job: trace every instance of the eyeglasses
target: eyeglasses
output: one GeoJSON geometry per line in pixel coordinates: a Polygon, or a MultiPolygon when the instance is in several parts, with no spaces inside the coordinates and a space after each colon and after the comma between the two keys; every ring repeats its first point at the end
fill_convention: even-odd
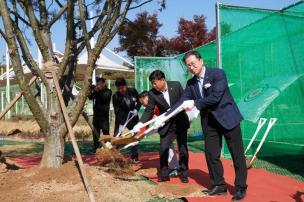
{"type": "Polygon", "coordinates": [[[200,61],[195,61],[197,62],[192,62],[185,65],[190,68],[191,67],[197,67],[199,62],[200,61]]]}

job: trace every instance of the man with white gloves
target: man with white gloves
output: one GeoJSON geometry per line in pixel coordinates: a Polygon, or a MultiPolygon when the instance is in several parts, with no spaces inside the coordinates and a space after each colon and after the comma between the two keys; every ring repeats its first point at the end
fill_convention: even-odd
{"type": "Polygon", "coordinates": [[[224,172],[220,157],[222,145],[222,139],[225,138],[229,150],[231,154],[235,171],[235,189],[232,201],[238,201],[245,198],[247,190],[247,170],[242,139],[242,134],[240,124],[243,118],[230,92],[226,76],[223,70],[216,68],[206,68],[200,54],[196,51],[190,51],[185,54],[183,60],[188,69],[194,76],[188,80],[185,90],[180,101],[178,101],[176,105],[171,107],[169,114],[181,105],[191,108],[195,106],[200,111],[201,119],[201,124],[205,140],[205,150],[206,160],[210,177],[210,183],[211,187],[207,190],[203,190],[204,194],[211,196],[222,195],[227,193],[227,185],[223,176],[224,172]]]}
{"type": "MultiPolygon", "coordinates": [[[[168,164],[169,170],[170,168],[169,175],[171,177],[177,177],[179,174],[179,167],[178,156],[175,149],[174,144],[173,142],[170,146],[169,151],[168,164]]],[[[145,108],[147,107],[149,99],[148,91],[144,91],[139,94],[139,100],[142,106],[145,108]]],[[[152,126],[145,126],[147,127],[143,127],[137,134],[136,132],[136,136],[140,136],[149,130],[148,128],[153,128],[154,133],[160,127],[156,128],[152,126]]],[[[152,116],[156,116],[158,118],[160,118],[164,115],[160,116],[159,116],[160,114],[157,106],[155,105],[152,116]]],[[[151,117],[151,118],[152,119],[154,117],[151,117]]]]}
{"type": "MultiPolygon", "coordinates": [[[[157,128],[160,135],[160,170],[158,182],[170,181],[168,170],[168,162],[169,148],[176,135],[179,151],[179,158],[180,180],[184,183],[188,183],[188,159],[187,136],[187,131],[189,127],[189,121],[186,112],[182,111],[176,115],[166,122],[166,117],[162,116],[157,119],[152,127],[157,128]]],[[[183,92],[183,89],[180,83],[176,81],[166,81],[165,76],[163,72],[159,70],[155,70],[150,74],[149,79],[152,84],[153,88],[149,92],[149,97],[148,104],[139,122],[133,129],[134,132],[138,131],[142,128],[143,124],[148,121],[151,117],[153,113],[154,107],[157,106],[161,115],[164,113],[179,100],[183,92]]]]}

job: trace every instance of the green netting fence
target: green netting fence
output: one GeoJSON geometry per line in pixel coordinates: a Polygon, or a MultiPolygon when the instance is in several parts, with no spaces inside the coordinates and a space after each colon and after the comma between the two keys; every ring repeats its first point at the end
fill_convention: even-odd
{"type": "MultiPolygon", "coordinates": [[[[246,146],[256,130],[260,117],[269,119],[259,133],[248,154],[252,154],[257,147],[267,127],[270,118],[277,118],[277,122],[270,131],[259,156],[304,155],[304,37],[304,2],[302,1],[281,10],[271,10],[239,7],[219,4],[218,9],[219,15],[221,54],[217,58],[216,45],[215,41],[195,49],[202,54],[206,67],[216,67],[216,59],[221,59],[222,67],[225,71],[228,79],[230,89],[245,119],[242,123],[244,146],[246,146]]],[[[185,85],[187,79],[191,77],[182,61],[183,54],[174,57],[162,58],[135,57],[136,75],[135,83],[139,91],[151,89],[147,76],[155,69],[160,69],[164,71],[168,80],[176,80],[185,85]]],[[[202,133],[198,118],[191,126],[190,135],[196,135],[202,133]]],[[[230,157],[227,147],[224,142],[222,154],[226,157],[230,157]]]]}

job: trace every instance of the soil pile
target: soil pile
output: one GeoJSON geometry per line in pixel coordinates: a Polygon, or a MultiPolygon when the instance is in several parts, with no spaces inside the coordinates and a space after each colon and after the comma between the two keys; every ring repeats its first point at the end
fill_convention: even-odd
{"type": "Polygon", "coordinates": [[[160,198],[173,199],[185,197],[195,196],[199,196],[203,195],[201,193],[200,187],[190,184],[185,185],[175,184],[163,183],[161,183],[153,189],[151,190],[151,194],[156,197],[160,198]]]}
{"type": "MultiPolygon", "coordinates": [[[[71,201],[89,201],[77,167],[73,161],[65,163],[61,168],[52,168],[50,169],[35,167],[29,169],[9,170],[4,173],[0,173],[0,201],[71,201]]],[[[105,172],[97,166],[91,166],[85,165],[87,175],[95,196],[96,201],[146,201],[152,198],[151,194],[148,192],[154,187],[136,175],[130,178],[126,177],[122,177],[118,178],[109,173],[105,172]]]]}
{"type": "Polygon", "coordinates": [[[6,165],[4,163],[0,163],[0,173],[3,173],[7,171],[6,165]]]}
{"type": "Polygon", "coordinates": [[[134,175],[136,170],[140,169],[140,165],[135,165],[130,163],[127,158],[124,157],[119,151],[111,149],[103,148],[101,148],[96,151],[96,157],[98,161],[95,165],[102,167],[107,172],[112,173],[116,175],[134,175]]]}

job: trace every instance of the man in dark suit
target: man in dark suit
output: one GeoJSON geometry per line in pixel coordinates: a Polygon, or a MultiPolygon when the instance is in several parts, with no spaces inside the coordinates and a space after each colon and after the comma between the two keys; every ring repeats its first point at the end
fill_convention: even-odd
{"type": "Polygon", "coordinates": [[[202,191],[208,195],[219,195],[226,194],[227,190],[227,186],[223,177],[223,167],[220,158],[222,143],[222,137],[224,136],[231,154],[234,165],[236,177],[235,178],[235,191],[232,200],[240,200],[244,198],[246,194],[247,184],[246,186],[247,172],[240,125],[241,120],[243,119],[236,104],[230,92],[225,74],[223,70],[216,68],[205,68],[203,61],[200,55],[197,51],[191,51],[186,53],[183,59],[190,72],[195,75],[187,83],[183,96],[176,106],[172,106],[172,110],[185,101],[187,107],[191,108],[195,106],[200,111],[201,117],[201,123],[205,139],[205,149],[206,159],[212,186],[210,190],[202,191]]]}
{"type": "MultiPolygon", "coordinates": [[[[123,127],[129,118],[131,118],[133,114],[134,115],[132,119],[130,119],[126,126],[129,130],[133,129],[134,126],[138,123],[139,119],[138,114],[138,110],[140,109],[141,105],[139,101],[139,96],[137,91],[133,88],[129,88],[128,89],[126,80],[123,78],[117,78],[115,82],[115,85],[117,89],[117,91],[112,97],[112,101],[114,109],[115,115],[115,123],[114,136],[115,136],[122,132],[123,127]]],[[[138,153],[137,146],[133,146],[132,148],[131,146],[131,160],[135,163],[139,162],[138,161],[138,153]]]]}
{"type": "MultiPolygon", "coordinates": [[[[88,97],[91,100],[93,100],[93,125],[98,132],[99,135],[101,130],[104,135],[109,135],[109,117],[110,103],[112,95],[112,91],[108,88],[107,87],[105,82],[106,82],[104,78],[98,78],[100,77],[96,78],[96,87],[95,85],[91,85],[91,86],[88,97]]],[[[93,132],[94,149],[95,148],[96,149],[100,146],[99,143],[99,136],[95,136],[93,132]]]]}
{"type": "MultiPolygon", "coordinates": [[[[188,159],[187,136],[187,130],[189,127],[189,123],[188,118],[185,112],[181,112],[158,129],[160,136],[160,173],[158,181],[161,182],[170,180],[168,170],[168,162],[169,148],[176,136],[177,141],[179,150],[179,158],[180,178],[183,183],[188,183],[188,159]]],[[[155,105],[157,106],[160,114],[164,113],[179,100],[183,92],[183,89],[180,83],[176,81],[166,81],[165,76],[163,72],[159,70],[155,70],[150,74],[149,79],[152,84],[153,88],[149,92],[149,96],[148,103],[142,116],[140,120],[140,123],[132,129],[136,131],[136,128],[140,128],[141,124],[147,122],[152,117],[155,105]]]]}

